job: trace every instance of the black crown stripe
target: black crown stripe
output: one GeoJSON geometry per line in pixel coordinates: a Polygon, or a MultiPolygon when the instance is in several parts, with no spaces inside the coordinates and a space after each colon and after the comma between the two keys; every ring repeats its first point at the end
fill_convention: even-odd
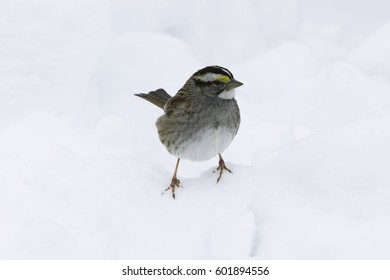
{"type": "Polygon", "coordinates": [[[199,75],[204,75],[208,73],[219,74],[223,75],[227,75],[228,77],[232,79],[234,78],[232,73],[227,69],[219,66],[209,66],[197,71],[194,75],[198,76],[199,75]]]}

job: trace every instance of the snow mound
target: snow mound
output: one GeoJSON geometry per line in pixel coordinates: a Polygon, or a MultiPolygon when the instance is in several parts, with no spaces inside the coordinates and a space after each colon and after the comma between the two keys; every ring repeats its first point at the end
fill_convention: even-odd
{"type": "Polygon", "coordinates": [[[389,21],[378,28],[363,41],[362,41],[358,47],[352,50],[349,57],[350,60],[358,65],[363,69],[369,73],[377,75],[385,75],[388,79],[390,76],[390,23],[389,21]]]}

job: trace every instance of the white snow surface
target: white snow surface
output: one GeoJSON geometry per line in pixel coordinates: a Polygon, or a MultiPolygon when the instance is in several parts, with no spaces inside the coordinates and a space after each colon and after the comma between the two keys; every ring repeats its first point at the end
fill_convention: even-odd
{"type": "Polygon", "coordinates": [[[60,1],[38,0],[1,0],[0,8],[0,259],[390,259],[390,2],[385,0],[242,0],[232,1],[82,0],[60,1]],[[203,162],[181,161],[178,175],[184,188],[177,189],[176,200],[168,193],[160,194],[169,184],[176,162],[159,141],[154,123],[163,111],[132,94],[163,88],[173,95],[196,70],[208,65],[220,65],[229,69],[244,85],[235,91],[243,119],[238,135],[223,155],[227,165],[235,174],[225,173],[217,185],[217,174],[213,174],[219,158],[203,162]]]}

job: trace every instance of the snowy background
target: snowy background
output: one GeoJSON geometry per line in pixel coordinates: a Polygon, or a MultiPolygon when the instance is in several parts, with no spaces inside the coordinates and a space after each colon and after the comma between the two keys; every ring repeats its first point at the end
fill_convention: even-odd
{"type": "Polygon", "coordinates": [[[1,0],[0,8],[0,259],[368,259],[390,259],[390,3],[386,0],[258,0],[216,1],[90,0],[58,1],[40,0],[1,0]],[[169,184],[176,161],[159,142],[154,123],[162,111],[132,94],[162,87],[173,95],[193,72],[205,66],[215,64],[227,67],[245,85],[237,90],[236,97],[241,108],[242,124],[236,139],[223,155],[234,174],[225,174],[218,185],[213,171],[217,164],[217,158],[204,162],[181,161],[179,176],[184,187],[177,190],[177,199],[160,194],[169,184]]]}

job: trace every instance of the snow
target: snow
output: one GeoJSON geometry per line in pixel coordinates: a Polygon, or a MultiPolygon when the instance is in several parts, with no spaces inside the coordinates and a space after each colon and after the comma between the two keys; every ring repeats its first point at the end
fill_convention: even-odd
{"type": "Polygon", "coordinates": [[[334,1],[283,0],[200,1],[136,1],[110,0],[47,1],[3,0],[0,6],[0,259],[388,259],[390,255],[390,174],[390,77],[389,2],[384,0],[334,1]],[[223,156],[233,174],[226,173],[217,185],[214,172],[219,158],[203,162],[181,161],[178,175],[184,188],[177,189],[175,201],[169,193],[162,193],[170,181],[176,161],[159,142],[154,123],[163,111],[132,94],[163,88],[173,95],[192,73],[205,66],[215,64],[228,68],[245,85],[236,90],[242,121],[238,134],[223,156]]]}

